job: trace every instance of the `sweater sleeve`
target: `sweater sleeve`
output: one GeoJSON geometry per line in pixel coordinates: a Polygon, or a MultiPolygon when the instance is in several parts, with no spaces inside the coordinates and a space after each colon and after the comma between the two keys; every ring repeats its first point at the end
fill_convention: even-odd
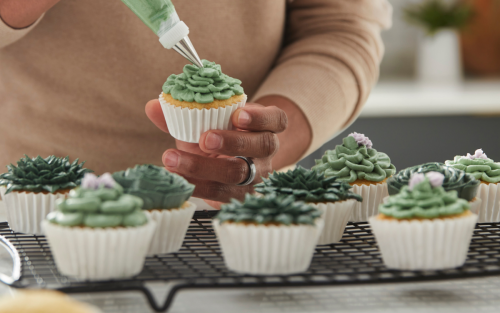
{"type": "Polygon", "coordinates": [[[37,25],[43,17],[43,14],[37,21],[28,27],[21,29],[15,29],[9,26],[0,18],[0,49],[15,42],[24,36],[37,26],[37,25]]]}
{"type": "Polygon", "coordinates": [[[392,8],[387,0],[293,0],[289,6],[288,18],[283,51],[278,58],[275,66],[257,92],[253,100],[267,96],[274,95],[282,96],[292,101],[302,110],[309,122],[312,132],[312,142],[306,153],[308,155],[352,123],[359,114],[372,88],[378,79],[379,67],[384,48],[380,35],[381,31],[391,26],[392,8]]]}

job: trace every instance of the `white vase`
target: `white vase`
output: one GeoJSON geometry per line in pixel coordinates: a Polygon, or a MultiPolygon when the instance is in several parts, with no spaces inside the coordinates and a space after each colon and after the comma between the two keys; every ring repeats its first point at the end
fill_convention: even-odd
{"type": "Polygon", "coordinates": [[[433,35],[425,34],[421,35],[417,56],[417,67],[416,65],[417,76],[420,82],[426,84],[458,84],[462,79],[462,69],[458,35],[455,30],[443,30],[439,31],[433,35]]]}

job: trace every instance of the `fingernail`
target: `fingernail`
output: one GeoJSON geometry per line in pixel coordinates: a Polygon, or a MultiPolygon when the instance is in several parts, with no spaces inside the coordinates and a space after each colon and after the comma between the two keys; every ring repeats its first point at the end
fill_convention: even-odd
{"type": "Polygon", "coordinates": [[[205,147],[210,150],[213,150],[220,149],[222,145],[222,137],[216,133],[210,132],[207,136],[205,140],[205,147]]]}
{"type": "Polygon", "coordinates": [[[238,117],[238,126],[240,126],[244,127],[249,125],[251,121],[251,116],[246,112],[247,111],[241,110],[238,117]]]}
{"type": "Polygon", "coordinates": [[[178,154],[174,152],[170,152],[166,154],[164,158],[164,165],[167,167],[177,167],[179,158],[178,154]]]}

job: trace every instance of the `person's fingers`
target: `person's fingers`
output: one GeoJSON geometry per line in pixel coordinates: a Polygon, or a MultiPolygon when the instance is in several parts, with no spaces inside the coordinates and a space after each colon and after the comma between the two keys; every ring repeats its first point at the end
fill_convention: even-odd
{"type": "Polygon", "coordinates": [[[215,157],[214,156],[214,155],[203,152],[200,148],[199,144],[195,143],[191,143],[178,140],[176,140],[176,145],[177,149],[188,152],[194,154],[205,156],[215,157]]]}
{"type": "Polygon", "coordinates": [[[168,149],[163,156],[163,163],[168,170],[179,174],[183,176],[197,178],[197,179],[208,180],[234,185],[241,183],[247,180],[250,174],[248,165],[244,160],[236,158],[214,158],[206,157],[174,149],[168,149]]]}
{"type": "Polygon", "coordinates": [[[169,133],[168,129],[162,109],[160,103],[158,99],[157,99],[149,101],[146,105],[145,110],[146,114],[151,121],[161,130],[167,133],[169,133]]]}
{"type": "Polygon", "coordinates": [[[267,131],[275,133],[281,133],[287,128],[288,120],[286,113],[277,107],[273,106],[266,107],[258,105],[249,105],[237,110],[232,117],[232,121],[234,126],[240,129],[251,131],[267,131]]]}
{"type": "Polygon", "coordinates": [[[273,156],[279,150],[279,143],[278,136],[271,132],[251,132],[233,131],[211,130],[201,135],[199,144],[202,151],[211,154],[220,154],[232,156],[243,156],[257,158],[265,158],[273,156]]]}
{"type": "Polygon", "coordinates": [[[253,193],[253,186],[234,186],[212,181],[207,181],[189,177],[185,177],[187,181],[196,186],[196,187],[193,193],[194,198],[195,197],[219,202],[228,203],[232,197],[233,198],[240,200],[244,199],[246,193],[253,193]]]}

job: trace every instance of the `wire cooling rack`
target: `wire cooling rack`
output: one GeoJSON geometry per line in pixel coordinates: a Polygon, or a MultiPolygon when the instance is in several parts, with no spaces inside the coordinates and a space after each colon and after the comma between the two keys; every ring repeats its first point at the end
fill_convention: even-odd
{"type": "Polygon", "coordinates": [[[169,307],[177,291],[186,288],[249,287],[279,287],[333,285],[369,283],[402,282],[474,277],[500,274],[500,223],[491,223],[477,224],[465,265],[456,269],[437,271],[403,271],[389,270],[383,265],[377,245],[368,223],[349,223],[345,231],[342,241],[336,244],[317,246],[310,268],[305,273],[287,276],[256,276],[242,275],[232,272],[225,267],[219,246],[211,225],[211,220],[215,212],[211,211],[196,212],[190,226],[182,248],[179,252],[147,258],[142,272],[137,276],[129,280],[94,282],[80,282],[59,274],[44,236],[37,236],[15,233],[10,230],[7,223],[0,223],[0,243],[10,252],[13,262],[13,271],[11,277],[0,273],[0,281],[15,288],[42,288],[55,289],[68,293],[80,293],[114,291],[142,291],[153,309],[158,312],[165,312],[169,307]],[[154,281],[168,282],[171,287],[164,302],[159,304],[155,300],[151,291],[145,284],[154,281]]]}

